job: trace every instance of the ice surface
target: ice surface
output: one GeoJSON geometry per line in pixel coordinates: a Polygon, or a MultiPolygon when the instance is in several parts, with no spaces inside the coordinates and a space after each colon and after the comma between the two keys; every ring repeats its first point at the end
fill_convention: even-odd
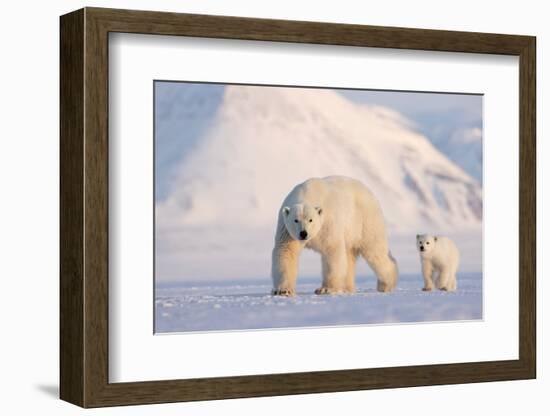
{"type": "Polygon", "coordinates": [[[156,285],[155,317],[155,333],[198,331],[216,331],[354,325],[471,320],[482,319],[482,273],[463,273],[458,276],[458,290],[453,293],[439,291],[425,292],[421,290],[423,282],[420,275],[401,275],[397,289],[391,293],[380,293],[375,290],[375,278],[358,277],[356,295],[316,295],[312,292],[320,285],[320,279],[300,279],[295,297],[275,297],[270,295],[271,284],[269,279],[225,282],[181,283],[156,285]]]}

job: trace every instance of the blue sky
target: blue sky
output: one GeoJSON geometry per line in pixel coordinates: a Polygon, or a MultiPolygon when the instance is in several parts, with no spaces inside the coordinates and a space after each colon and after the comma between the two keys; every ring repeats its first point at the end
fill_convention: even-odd
{"type": "Polygon", "coordinates": [[[420,115],[430,114],[435,115],[440,113],[453,112],[460,113],[463,117],[468,116],[469,121],[480,120],[481,116],[482,95],[455,94],[437,93],[411,92],[378,91],[370,90],[340,90],[341,94],[357,102],[379,105],[389,107],[409,117],[414,119],[420,115]]]}

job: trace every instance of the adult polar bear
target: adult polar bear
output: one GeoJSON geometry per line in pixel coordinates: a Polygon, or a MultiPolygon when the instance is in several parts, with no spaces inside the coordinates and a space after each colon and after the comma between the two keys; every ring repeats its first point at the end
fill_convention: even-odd
{"type": "Polygon", "coordinates": [[[382,292],[388,292],[395,288],[398,273],[397,264],[389,252],[384,220],[380,206],[372,193],[360,181],[340,176],[331,176],[324,178],[312,178],[296,186],[284,200],[279,214],[272,259],[273,294],[291,296],[295,293],[299,256],[302,249],[308,248],[321,253],[323,278],[321,287],[314,292],[318,294],[351,293],[355,291],[355,263],[358,256],[363,256],[378,278],[377,289],[382,292]]]}

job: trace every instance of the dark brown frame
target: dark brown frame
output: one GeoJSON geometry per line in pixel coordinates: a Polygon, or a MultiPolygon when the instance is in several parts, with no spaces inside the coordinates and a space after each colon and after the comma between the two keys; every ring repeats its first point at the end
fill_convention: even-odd
{"type": "Polygon", "coordinates": [[[80,406],[90,407],[343,391],[385,388],[526,379],[536,378],[536,176],[535,118],[536,102],[536,38],[525,36],[444,31],[215,16],[91,8],[86,8],[62,16],[60,20],[60,64],[61,70],[60,111],[61,159],[60,324],[60,398],[80,406]],[[519,56],[520,75],[519,130],[520,178],[519,321],[519,359],[515,360],[298,373],[123,383],[108,383],[108,58],[108,32],[117,32],[303,43],[511,55],[519,56]]]}

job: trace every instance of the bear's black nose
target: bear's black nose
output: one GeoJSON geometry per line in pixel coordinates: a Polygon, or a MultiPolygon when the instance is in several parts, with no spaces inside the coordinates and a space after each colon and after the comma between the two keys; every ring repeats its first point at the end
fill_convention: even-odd
{"type": "Polygon", "coordinates": [[[420,251],[424,251],[424,246],[421,246],[420,249],[420,251]]]}
{"type": "Polygon", "coordinates": [[[300,234],[299,233],[301,239],[306,239],[308,234],[307,231],[303,230],[305,231],[301,231],[300,234]]]}

